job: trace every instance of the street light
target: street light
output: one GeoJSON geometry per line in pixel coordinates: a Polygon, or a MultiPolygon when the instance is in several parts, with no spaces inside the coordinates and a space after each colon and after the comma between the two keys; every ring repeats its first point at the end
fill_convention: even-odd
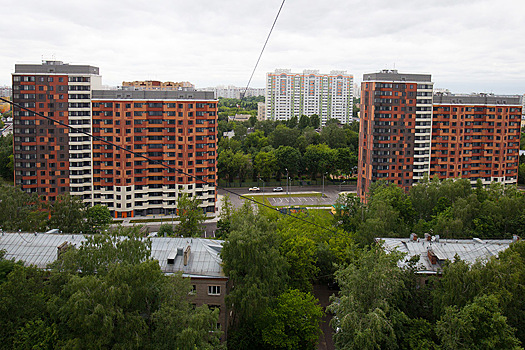
{"type": "Polygon", "coordinates": [[[322,193],[322,197],[326,196],[325,195],[324,193],[325,189],[324,180],[326,174],[329,174],[326,172],[324,172],[323,175],[322,188],[323,186],[322,193]]]}
{"type": "Polygon", "coordinates": [[[285,168],[286,172],[287,183],[286,186],[286,192],[288,199],[288,206],[290,206],[289,189],[289,184],[288,186],[289,182],[289,173],[287,168],[285,168]]]}
{"type": "Polygon", "coordinates": [[[344,182],[340,182],[339,187],[339,192],[341,192],[341,188],[342,184],[343,184],[347,181],[342,181],[344,182]]]}

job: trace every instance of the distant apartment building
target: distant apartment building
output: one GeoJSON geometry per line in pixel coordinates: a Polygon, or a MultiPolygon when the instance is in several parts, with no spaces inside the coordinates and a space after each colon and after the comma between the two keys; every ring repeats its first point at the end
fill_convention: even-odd
{"type": "Polygon", "coordinates": [[[12,88],[9,86],[0,86],[0,97],[8,97],[10,98],[12,94],[12,88]]]}
{"type": "Polygon", "coordinates": [[[223,98],[240,99],[244,97],[248,97],[265,96],[265,88],[250,88],[231,86],[233,85],[226,86],[222,86],[210,87],[202,89],[196,89],[199,90],[210,91],[214,91],[216,98],[223,98]]]}
{"type": "Polygon", "coordinates": [[[44,200],[53,202],[58,195],[68,192],[81,197],[87,205],[102,204],[107,206],[115,217],[174,213],[178,196],[183,193],[200,200],[204,212],[215,212],[217,102],[211,92],[183,91],[148,91],[100,90],[101,78],[98,67],[73,65],[52,61],[36,65],[16,65],[13,75],[13,96],[14,102],[32,111],[38,112],[74,128],[63,127],[21,108],[14,108],[14,155],[15,184],[27,192],[40,194],[44,200]],[[124,150],[146,155],[150,161],[124,150]],[[113,143],[123,148],[119,149],[106,142],[113,143]]]}
{"type": "Polygon", "coordinates": [[[258,102],[257,107],[258,107],[257,120],[260,121],[265,120],[266,118],[266,107],[265,102],[258,102]]]}
{"type": "Polygon", "coordinates": [[[169,82],[171,81],[164,82],[152,80],[143,81],[123,82],[122,85],[123,89],[131,89],[151,91],[162,91],[185,90],[192,90],[196,87],[192,83],[188,82],[169,82]]]}
{"type": "Polygon", "coordinates": [[[453,95],[449,93],[434,94],[431,75],[399,73],[395,70],[385,70],[378,73],[367,74],[363,76],[361,100],[359,153],[358,162],[358,193],[363,199],[368,192],[370,184],[378,180],[394,183],[406,191],[426,175],[444,178],[468,178],[474,184],[479,178],[485,183],[496,181],[515,185],[517,177],[517,161],[519,146],[519,119],[522,111],[519,96],[463,95],[453,95]]]}
{"type": "Polygon", "coordinates": [[[348,74],[344,71],[332,71],[328,74],[320,74],[318,70],[305,70],[301,73],[293,73],[287,69],[278,69],[273,73],[267,73],[266,90],[266,119],[275,120],[288,120],[295,116],[299,118],[302,114],[309,116],[315,114],[319,116],[323,126],[330,119],[336,119],[342,124],[348,123],[352,120],[353,104],[353,76],[348,74]]]}

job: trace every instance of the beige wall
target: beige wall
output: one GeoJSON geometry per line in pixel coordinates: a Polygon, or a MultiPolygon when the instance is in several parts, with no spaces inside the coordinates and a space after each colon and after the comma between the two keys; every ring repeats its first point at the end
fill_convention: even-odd
{"type": "Polygon", "coordinates": [[[220,307],[219,319],[220,327],[223,332],[222,340],[226,340],[226,336],[228,321],[228,309],[227,311],[225,300],[227,284],[227,278],[201,278],[191,277],[191,283],[195,288],[195,292],[191,298],[191,302],[197,306],[200,306],[206,304],[211,308],[220,307]],[[209,295],[209,286],[220,286],[220,295],[209,295]]]}

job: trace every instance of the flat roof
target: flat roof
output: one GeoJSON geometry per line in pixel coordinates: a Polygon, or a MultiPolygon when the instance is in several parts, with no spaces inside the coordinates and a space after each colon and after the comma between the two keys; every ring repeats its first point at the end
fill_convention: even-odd
{"type": "MultiPolygon", "coordinates": [[[[207,278],[226,278],[222,270],[220,252],[224,241],[199,238],[159,237],[151,237],[151,258],[159,261],[160,268],[165,273],[171,273],[182,272],[185,276],[207,278]],[[190,246],[190,257],[186,266],[184,263],[183,252],[190,246]],[[168,263],[168,255],[172,258],[172,263],[168,263]],[[177,252],[182,253],[177,256],[177,252]]],[[[3,233],[0,237],[0,250],[6,250],[5,258],[24,261],[25,265],[34,265],[39,268],[45,269],[48,265],[57,259],[57,247],[66,242],[78,247],[87,239],[83,235],[34,233],[3,233]]]]}
{"type": "Polygon", "coordinates": [[[181,99],[188,100],[215,100],[215,93],[212,91],[199,91],[169,90],[153,90],[155,91],[147,90],[92,90],[92,100],[177,100],[181,99]]]}
{"type": "Polygon", "coordinates": [[[433,104],[461,104],[465,105],[467,104],[500,105],[522,105],[522,95],[503,95],[481,94],[446,94],[438,93],[433,95],[433,104]]]}
{"type": "Polygon", "coordinates": [[[45,61],[40,64],[15,64],[15,74],[73,74],[90,74],[99,75],[99,68],[94,66],[86,65],[72,65],[58,61],[45,61]]]}
{"type": "Polygon", "coordinates": [[[376,73],[369,73],[363,75],[363,81],[386,81],[391,82],[389,81],[396,82],[431,82],[431,74],[420,74],[400,73],[396,70],[383,70],[376,73]]]}

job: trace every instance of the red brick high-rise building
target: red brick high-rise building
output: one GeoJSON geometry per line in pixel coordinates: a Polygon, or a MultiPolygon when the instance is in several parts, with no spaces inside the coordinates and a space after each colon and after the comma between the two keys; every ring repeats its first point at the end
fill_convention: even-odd
{"type": "Polygon", "coordinates": [[[413,184],[424,177],[428,173],[430,165],[430,147],[432,115],[432,99],[433,85],[430,75],[420,74],[405,74],[392,70],[364,75],[361,90],[360,129],[359,145],[357,193],[364,198],[371,183],[378,180],[385,180],[394,183],[408,191],[413,184]]]}
{"type": "Polygon", "coordinates": [[[433,104],[432,145],[431,157],[430,176],[437,176],[441,179],[448,178],[467,178],[474,182],[480,179],[485,185],[494,181],[506,184],[516,184],[517,178],[520,141],[520,126],[522,107],[519,96],[499,96],[483,94],[469,95],[435,94],[433,104]]]}
{"type": "Polygon", "coordinates": [[[203,211],[214,212],[216,197],[216,161],[217,103],[213,92],[199,91],[147,91],[101,90],[101,78],[97,67],[65,64],[57,60],[36,65],[16,65],[13,77],[13,102],[31,110],[15,107],[13,112],[14,126],[14,150],[15,184],[27,192],[40,194],[44,200],[53,201],[61,194],[68,192],[81,197],[87,205],[104,204],[117,217],[154,214],[171,214],[175,212],[177,198],[183,193],[200,200],[203,211]],[[83,132],[89,133],[132,151],[145,155],[150,161],[91,137],[83,132]],[[30,112],[34,111],[70,126],[64,127],[30,112]]]}
{"type": "Polygon", "coordinates": [[[170,214],[175,212],[177,198],[183,193],[200,200],[202,209],[207,212],[215,212],[216,190],[216,162],[217,104],[213,92],[195,91],[114,91],[93,91],[92,103],[93,134],[122,147],[146,155],[151,161],[111,146],[100,140],[93,140],[93,170],[94,204],[102,204],[115,211],[119,217],[154,214],[170,214]],[[172,169],[169,169],[155,162],[161,162],[172,169]]]}
{"type": "Polygon", "coordinates": [[[425,176],[437,176],[441,179],[450,178],[468,178],[474,184],[479,178],[485,185],[493,181],[516,185],[520,136],[520,120],[522,109],[520,96],[498,96],[482,94],[470,95],[434,94],[430,75],[416,74],[403,74],[393,70],[364,75],[362,84],[357,193],[364,199],[371,183],[380,180],[395,183],[406,191],[425,176]]]}
{"type": "MultiPolygon", "coordinates": [[[[91,141],[88,136],[58,125],[31,112],[15,106],[13,110],[14,158],[15,184],[30,193],[38,193],[45,200],[54,201],[58,195],[68,192],[82,197],[87,203],[92,200],[91,141]]],[[[17,64],[12,75],[13,91],[13,102],[32,111],[40,112],[46,116],[86,132],[91,132],[91,90],[101,88],[101,80],[98,67],[83,65],[71,65],[56,61],[46,61],[41,64],[17,64]]]]}

